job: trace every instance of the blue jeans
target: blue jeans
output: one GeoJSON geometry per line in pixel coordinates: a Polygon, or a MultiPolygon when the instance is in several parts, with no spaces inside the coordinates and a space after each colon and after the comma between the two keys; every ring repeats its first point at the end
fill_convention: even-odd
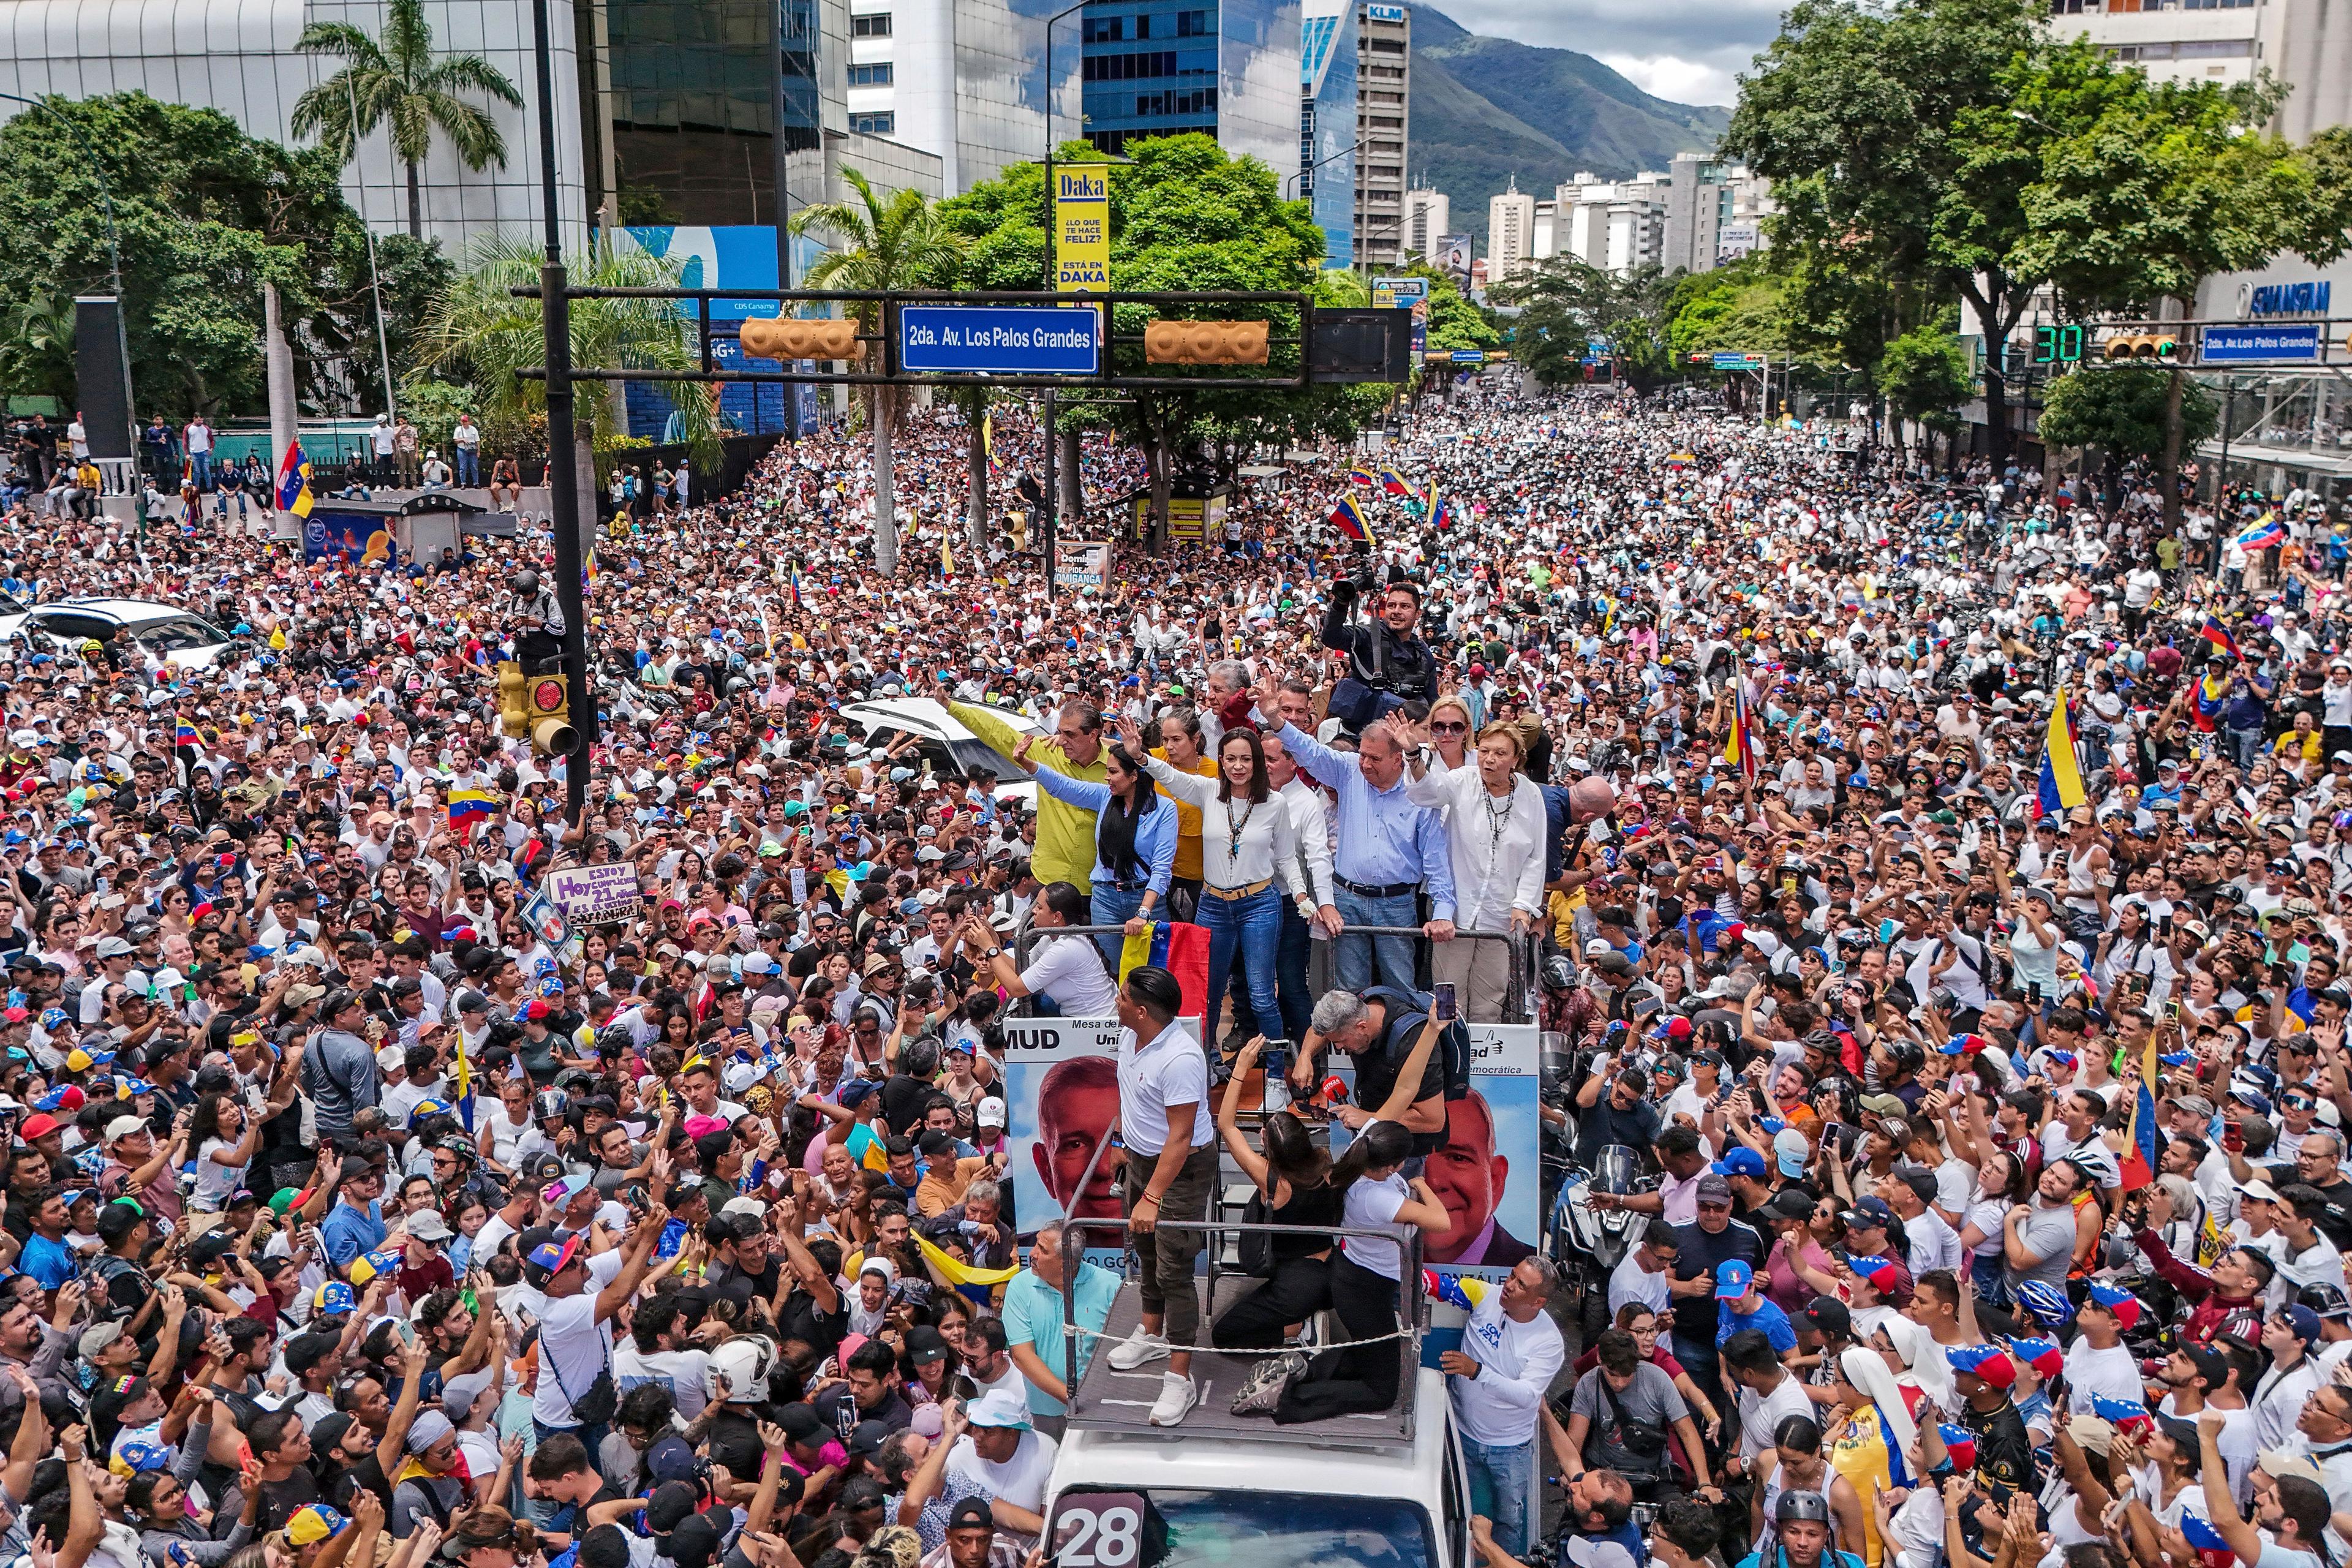
{"type": "Polygon", "coordinates": [[[1528,1543],[1535,1538],[1534,1508],[1537,1443],[1533,1440],[1513,1446],[1483,1446],[1465,1436],[1461,1439],[1473,1512],[1489,1518],[1496,1544],[1515,1558],[1524,1558],[1528,1543]]]}
{"type": "Polygon", "coordinates": [[[189,459],[194,485],[202,491],[211,489],[213,479],[212,454],[208,451],[190,453],[189,459]]]}
{"type": "MultiPolygon", "coordinates": [[[[1203,893],[1197,907],[1197,919],[1210,934],[1206,995],[1215,1000],[1223,997],[1229,974],[1237,956],[1248,986],[1250,1011],[1256,1018],[1255,1032],[1272,1039],[1283,1027],[1277,995],[1276,968],[1285,900],[1278,885],[1274,884],[1244,900],[1229,900],[1203,893]]],[[[1244,1039],[1249,1032],[1248,1022],[1237,1010],[1236,1022],[1244,1039]]],[[[1207,1033],[1213,1036],[1216,1020],[1212,1016],[1207,1033]]],[[[1213,1037],[1204,1042],[1213,1052],[1216,1044],[1213,1037]]]]}
{"type": "Polygon", "coordinates": [[[2263,732],[2260,728],[2246,730],[2225,728],[2222,731],[2227,750],[2241,769],[2250,769],[2262,753],[2263,747],[2263,732]]]}
{"type": "Polygon", "coordinates": [[[1312,947],[1308,923],[1286,900],[1282,905],[1280,935],[1276,956],[1277,992],[1285,1037],[1294,1042],[1302,1040],[1310,1020],[1313,999],[1308,988],[1307,969],[1312,947]]]}
{"type": "Polygon", "coordinates": [[[462,487],[473,487],[479,484],[478,448],[457,447],[455,452],[456,483],[462,487]]]}
{"type": "Polygon", "coordinates": [[[1357,927],[1409,927],[1417,925],[1417,895],[1410,892],[1381,899],[1367,899],[1343,887],[1335,890],[1335,904],[1347,927],[1338,939],[1333,955],[1333,976],[1336,988],[1359,994],[1374,983],[1375,970],[1380,984],[1406,991],[1414,988],[1414,939],[1401,935],[1372,937],[1358,934],[1357,927]]]}
{"type": "MultiPolygon", "coordinates": [[[[1090,912],[1091,923],[1101,926],[1118,926],[1139,913],[1145,889],[1124,889],[1098,880],[1091,886],[1090,912]]],[[[1114,977],[1118,974],[1123,953],[1125,937],[1116,931],[1097,935],[1095,939],[1109,964],[1114,977]]]]}

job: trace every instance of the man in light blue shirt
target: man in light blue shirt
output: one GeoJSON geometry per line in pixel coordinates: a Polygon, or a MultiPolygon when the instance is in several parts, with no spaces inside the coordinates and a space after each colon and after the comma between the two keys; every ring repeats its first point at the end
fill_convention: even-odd
{"type": "MultiPolygon", "coordinates": [[[[1433,942],[1453,940],[1455,904],[1449,854],[1439,814],[1413,804],[1405,795],[1403,750],[1387,723],[1367,726],[1355,753],[1334,752],[1281,717],[1277,685],[1260,691],[1260,715],[1298,764],[1339,793],[1338,846],[1334,853],[1335,905],[1348,928],[1419,926],[1433,942]],[[1420,921],[1416,896],[1426,888],[1433,919],[1420,921]]],[[[1375,982],[1402,990],[1412,989],[1415,954],[1409,936],[1370,936],[1350,928],[1338,938],[1333,954],[1335,988],[1360,993],[1375,982]]]]}
{"type": "Polygon", "coordinates": [[[383,1166],[365,1162],[362,1156],[353,1155],[342,1172],[337,1203],[319,1226],[328,1264],[338,1269],[347,1268],[353,1259],[382,1246],[387,1233],[379,1201],[384,1189],[383,1166]]]}
{"type": "Polygon", "coordinates": [[[1079,1328],[1078,1377],[1082,1379],[1119,1287],[1119,1279],[1108,1270],[1082,1260],[1065,1258],[1063,1225],[1057,1220],[1039,1229],[1024,1269],[1008,1283],[1001,1311],[1009,1353],[1026,1382],[1028,1406],[1038,1427],[1059,1437],[1070,1384],[1065,1332],[1065,1281],[1069,1285],[1074,1320],[1079,1328]]]}

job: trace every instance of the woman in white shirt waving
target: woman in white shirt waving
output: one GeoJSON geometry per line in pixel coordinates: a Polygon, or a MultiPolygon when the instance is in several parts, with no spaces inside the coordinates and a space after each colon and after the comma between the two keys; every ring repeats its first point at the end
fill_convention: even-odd
{"type": "MultiPolygon", "coordinates": [[[[1441,809],[1446,826],[1457,904],[1455,922],[1458,931],[1509,931],[1515,938],[1535,929],[1543,910],[1547,811],[1539,786],[1519,771],[1525,745],[1515,726],[1489,724],[1478,738],[1474,766],[1450,765],[1444,749],[1425,750],[1424,738],[1398,712],[1384,720],[1408,760],[1407,797],[1417,805],[1441,809]]],[[[1476,1022],[1500,1022],[1506,1006],[1510,971],[1508,944],[1491,942],[1456,942],[1435,944],[1432,979],[1457,985],[1465,1017],[1476,1022]]],[[[1433,708],[1432,725],[1451,721],[1454,708],[1433,708]]]]}
{"type": "Polygon", "coordinates": [[[1164,791],[1201,809],[1203,884],[1196,916],[1210,934],[1206,994],[1223,998],[1232,967],[1238,959],[1247,985],[1256,1028],[1237,1018],[1237,1033],[1279,1039],[1285,1034],[1277,997],[1277,965],[1284,898],[1298,900],[1298,843],[1288,809],[1275,798],[1260,736],[1253,730],[1231,730],[1219,743],[1217,775],[1212,779],[1185,773],[1149,753],[1133,721],[1119,725],[1124,744],[1164,791]]]}

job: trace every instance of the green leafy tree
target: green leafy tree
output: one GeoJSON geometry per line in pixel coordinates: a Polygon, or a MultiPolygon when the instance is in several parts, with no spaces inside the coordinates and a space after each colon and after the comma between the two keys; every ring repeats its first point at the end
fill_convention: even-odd
{"type": "MultiPolygon", "coordinates": [[[[264,405],[262,284],[277,286],[294,332],[298,392],[317,405],[331,365],[363,339],[373,356],[365,232],[343,197],[334,160],[248,137],[224,115],[129,93],[77,100],[51,99],[0,126],[0,300],[31,302],[111,291],[106,192],[120,240],[125,330],[139,413],[257,411],[264,405]]],[[[62,339],[50,335],[46,390],[70,401],[70,356],[62,339]]]]}
{"type": "MultiPolygon", "coordinates": [[[[2051,47],[2034,0],[1799,0],[1754,73],[1742,79],[1740,100],[1721,148],[1774,181],[1773,264],[1792,280],[1793,316],[1828,329],[1812,344],[1845,363],[1874,367],[1885,343],[1924,322],[1949,301],[1967,300],[1991,342],[2006,339],[2046,275],[2025,250],[2030,230],[2021,193],[2053,129],[2011,116],[2015,68],[2051,47]]],[[[1988,361],[1984,381],[1995,466],[2009,450],[2007,389],[1997,362],[1988,361]]]]}
{"type": "Polygon", "coordinates": [[[1969,353],[1948,323],[1918,328],[1890,342],[1876,368],[1875,385],[1888,398],[1894,415],[1949,434],[1958,428],[1957,410],[1973,391],[1969,353]]]}
{"type": "MultiPolygon", "coordinates": [[[[2152,82],[2135,70],[2076,88],[2068,135],[2044,148],[2039,177],[2025,187],[2021,198],[2033,225],[2027,253],[2053,279],[2064,302],[2079,310],[2147,314],[2178,301],[2184,315],[2205,277],[2257,267],[2289,250],[2322,266],[2343,255],[2352,185],[2340,138],[2304,150],[2258,129],[2276,109],[2284,91],[2269,80],[2230,87],[2200,82],[2152,82]]],[[[2157,457],[2168,524],[2179,521],[2179,466],[2187,434],[2187,377],[2177,368],[2168,374],[2166,440],[2157,457]]]]}
{"type": "MultiPolygon", "coordinates": [[[[811,205],[792,220],[794,234],[820,230],[833,237],[834,246],[809,271],[803,286],[814,289],[887,291],[954,286],[962,264],[961,237],[942,222],[937,204],[907,188],[884,196],[856,169],[843,170],[855,199],[811,205]]],[[[875,452],[875,546],[877,569],[887,577],[897,570],[898,542],[890,437],[900,390],[877,384],[866,387],[866,410],[875,452]]],[[[866,301],[851,310],[866,332],[880,331],[879,302],[866,301]]]]}
{"type": "Polygon", "coordinates": [[[1653,384],[1668,372],[1671,310],[1675,286],[1656,265],[1646,265],[1622,275],[1595,267],[1579,258],[1558,254],[1494,290],[1498,300],[1524,306],[1517,334],[1519,358],[1538,379],[1554,385],[1580,380],[1590,342],[1608,342],[1620,378],[1653,384]]]}
{"type": "MultiPolygon", "coordinates": [[[[538,242],[519,237],[490,237],[478,243],[463,269],[430,308],[420,332],[422,364],[467,385],[487,431],[520,431],[546,407],[544,381],[518,374],[545,363],[543,312],[536,296],[515,297],[510,290],[539,285],[542,255],[538,242]]],[[[700,361],[681,328],[675,301],[637,299],[572,300],[568,314],[572,363],[582,366],[679,371],[698,369],[700,361]]],[[[681,265],[607,238],[570,262],[569,279],[575,288],[680,288],[681,265]]],[[[720,426],[715,388],[688,385],[672,394],[674,422],[698,468],[715,471],[720,426]]],[[[618,383],[600,396],[595,384],[582,383],[576,402],[575,448],[610,452],[628,431],[618,383]]]]}
{"type": "Polygon", "coordinates": [[[2192,445],[2211,438],[2219,428],[2220,411],[2210,394],[2194,382],[2151,364],[2127,363],[2108,367],[2084,367],[2053,380],[2046,395],[2038,429],[2046,446],[2096,452],[2102,463],[2103,489],[2111,503],[2119,496],[2121,469],[2127,461],[2159,462],[2172,442],[2176,390],[2179,437],[2192,445]]]}
{"type": "Polygon", "coordinates": [[[61,406],[70,403],[74,383],[73,352],[76,314],[72,295],[60,293],[24,300],[0,315],[0,406],[4,406],[6,395],[48,395],[59,399],[61,406]]]}
{"type": "Polygon", "coordinates": [[[420,170],[436,130],[446,138],[469,170],[504,164],[507,153],[502,134],[489,114],[462,96],[470,92],[518,109],[524,101],[515,85],[479,55],[436,54],[432,32],[420,0],[390,0],[381,41],[349,23],[313,23],[296,39],[296,50],[341,58],[344,68],[299,96],[289,123],[296,136],[315,137],[341,168],[355,154],[357,139],[386,125],[394,156],[405,166],[409,236],[422,238],[420,170]]]}

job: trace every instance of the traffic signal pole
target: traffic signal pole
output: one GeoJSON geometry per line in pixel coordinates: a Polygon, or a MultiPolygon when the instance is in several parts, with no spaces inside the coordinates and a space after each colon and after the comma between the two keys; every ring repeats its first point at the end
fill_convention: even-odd
{"type": "Polygon", "coordinates": [[[548,0],[533,0],[533,22],[540,114],[541,172],[544,235],[541,290],[545,353],[548,464],[556,593],[565,621],[562,660],[568,688],[572,743],[566,763],[565,822],[575,832],[583,826],[589,794],[591,760],[598,731],[597,695],[588,680],[584,559],[577,477],[575,405],[568,320],[569,285],[561,253],[560,211],[556,181],[555,104],[548,0]]]}

